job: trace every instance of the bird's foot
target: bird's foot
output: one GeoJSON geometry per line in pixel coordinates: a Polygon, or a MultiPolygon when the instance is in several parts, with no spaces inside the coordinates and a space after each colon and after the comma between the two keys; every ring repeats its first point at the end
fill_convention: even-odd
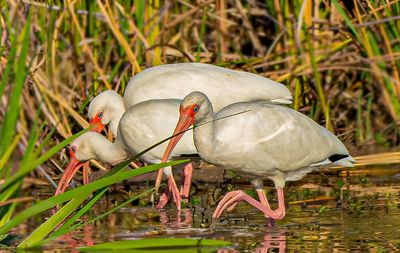
{"type": "Polygon", "coordinates": [[[278,219],[282,219],[285,215],[285,209],[284,202],[280,201],[279,206],[277,210],[271,210],[270,205],[265,205],[256,200],[241,190],[237,190],[239,191],[234,191],[227,193],[223,199],[219,203],[216,210],[214,211],[213,218],[216,219],[220,217],[222,213],[225,209],[229,211],[235,208],[237,204],[241,201],[245,201],[247,202],[261,211],[262,211],[267,218],[278,219]]]}
{"type": "Polygon", "coordinates": [[[233,191],[226,194],[223,199],[219,202],[216,210],[214,211],[213,216],[214,219],[218,219],[221,215],[224,210],[226,209],[229,211],[233,210],[240,201],[244,200],[249,197],[251,198],[250,196],[245,193],[241,190],[237,190],[239,191],[233,191]]]}
{"type": "Polygon", "coordinates": [[[162,193],[159,199],[159,201],[156,207],[157,209],[161,209],[164,208],[164,207],[168,202],[171,196],[168,191],[162,193]]]}
{"type": "Polygon", "coordinates": [[[168,202],[171,196],[171,194],[176,205],[177,210],[181,210],[181,198],[180,193],[178,189],[175,181],[172,175],[170,175],[168,179],[168,191],[163,193],[160,197],[159,202],[157,206],[157,209],[162,209],[168,202]]]}

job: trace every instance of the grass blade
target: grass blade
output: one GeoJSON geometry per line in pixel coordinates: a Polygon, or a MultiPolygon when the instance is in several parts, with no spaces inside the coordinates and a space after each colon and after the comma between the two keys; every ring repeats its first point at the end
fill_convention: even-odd
{"type": "Polygon", "coordinates": [[[158,250],[170,248],[191,248],[214,247],[224,247],[232,245],[230,242],[219,240],[202,239],[188,238],[155,238],[151,239],[130,240],[110,242],[87,247],[81,247],[77,249],[84,252],[88,251],[105,250],[126,250],[130,249],[153,250],[158,250]]]}
{"type": "Polygon", "coordinates": [[[0,235],[7,233],[9,230],[25,221],[25,220],[34,216],[44,211],[54,207],[72,199],[76,197],[76,195],[85,194],[91,193],[104,187],[106,187],[129,178],[151,172],[167,166],[172,166],[187,162],[189,160],[180,160],[160,164],[152,165],[129,171],[116,173],[115,175],[109,176],[83,186],[78,187],[59,195],[51,197],[36,204],[26,209],[17,215],[11,220],[6,224],[0,228],[0,235]]]}

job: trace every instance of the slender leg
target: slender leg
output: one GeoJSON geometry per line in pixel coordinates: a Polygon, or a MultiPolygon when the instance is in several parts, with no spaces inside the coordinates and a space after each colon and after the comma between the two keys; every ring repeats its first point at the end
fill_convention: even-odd
{"type": "Polygon", "coordinates": [[[131,162],[131,166],[135,169],[140,168],[140,167],[137,162],[131,162]]]}
{"type": "Polygon", "coordinates": [[[163,174],[164,171],[162,167],[161,169],[158,170],[158,174],[157,174],[155,186],[157,192],[159,188],[159,186],[160,186],[163,174]]]}
{"type": "Polygon", "coordinates": [[[184,169],[182,170],[182,174],[183,184],[181,187],[181,194],[183,198],[187,201],[189,197],[190,191],[191,182],[193,170],[193,166],[192,163],[188,163],[190,164],[185,165],[184,169]]]}
{"type": "MultiPolygon", "coordinates": [[[[283,191],[283,188],[279,187],[276,188],[276,189],[278,196],[278,207],[274,212],[278,214],[278,218],[273,218],[273,219],[277,220],[282,219],[285,217],[285,210],[286,212],[285,203],[285,195],[283,191]]],[[[269,205],[268,200],[264,193],[264,191],[257,190],[258,197],[260,198],[261,203],[271,209],[271,208],[269,205]]],[[[270,218],[267,214],[265,217],[270,218]]]]}
{"type": "Polygon", "coordinates": [[[266,199],[265,195],[263,191],[257,191],[260,198],[261,202],[259,202],[247,194],[240,190],[227,193],[223,199],[219,202],[218,206],[213,215],[213,218],[219,218],[225,209],[231,210],[232,205],[236,206],[238,202],[243,201],[247,202],[261,211],[267,216],[273,219],[283,219],[285,215],[284,195],[283,188],[277,187],[278,199],[278,209],[274,210],[271,209],[266,199]]]}
{"type": "Polygon", "coordinates": [[[157,206],[158,209],[160,209],[164,207],[167,204],[170,197],[172,195],[173,198],[176,205],[177,210],[180,210],[181,208],[181,198],[180,193],[177,187],[176,183],[172,174],[168,177],[168,189],[167,194],[166,192],[164,197],[164,193],[163,193],[157,206]]]}

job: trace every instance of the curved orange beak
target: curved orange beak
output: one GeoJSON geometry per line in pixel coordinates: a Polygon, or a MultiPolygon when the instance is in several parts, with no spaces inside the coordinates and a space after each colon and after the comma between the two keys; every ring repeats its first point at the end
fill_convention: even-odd
{"type": "Polygon", "coordinates": [[[57,195],[64,192],[68,186],[70,182],[79,169],[80,168],[85,165],[87,166],[89,162],[84,163],[76,159],[74,151],[70,151],[70,160],[58,185],[55,195],[57,195]]]}
{"type": "MultiPolygon", "coordinates": [[[[176,127],[173,134],[174,137],[170,139],[170,140],[164,154],[161,162],[166,162],[170,156],[173,150],[183,136],[185,131],[191,126],[195,123],[195,118],[192,112],[192,107],[182,108],[181,106],[180,111],[180,117],[176,127]]],[[[158,173],[155,186],[155,187],[157,191],[159,187],[161,182],[163,170],[161,168],[158,173]]]]}
{"type": "Polygon", "coordinates": [[[102,132],[104,130],[105,126],[102,122],[100,118],[99,118],[97,114],[91,119],[90,120],[90,126],[93,126],[92,131],[94,131],[98,133],[102,132]]]}

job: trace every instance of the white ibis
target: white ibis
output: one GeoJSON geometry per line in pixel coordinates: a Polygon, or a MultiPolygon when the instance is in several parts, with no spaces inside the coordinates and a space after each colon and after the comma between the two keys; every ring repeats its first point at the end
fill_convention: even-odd
{"type": "MultiPolygon", "coordinates": [[[[241,101],[247,101],[266,100],[276,103],[281,103],[290,104],[292,97],[288,89],[283,85],[258,75],[246,72],[232,70],[208,64],[198,63],[179,63],[158,66],[147,69],[143,71],[131,79],[127,87],[123,98],[117,93],[113,91],[105,91],[93,99],[89,107],[88,115],[92,124],[97,126],[97,131],[101,131],[104,127],[104,125],[110,123],[112,132],[117,135],[119,121],[126,108],[128,108],[140,102],[152,99],[157,99],[182,98],[191,91],[199,90],[207,94],[214,104],[216,109],[220,109],[228,104],[241,101]]],[[[183,170],[189,179],[191,175],[191,166],[190,164],[183,170]]],[[[161,169],[157,177],[156,185],[157,189],[161,181],[162,171],[161,169]]],[[[165,123],[162,123],[155,127],[165,128],[165,123]]],[[[143,113],[148,114],[154,113],[149,110],[143,113]]],[[[167,117],[165,113],[159,117],[167,117]]],[[[141,124],[148,124],[145,120],[141,124]]],[[[150,145],[154,143],[142,142],[150,145]]],[[[161,136],[158,140],[162,140],[161,136]]]]}
{"type": "Polygon", "coordinates": [[[113,165],[128,159],[132,154],[126,151],[120,138],[117,137],[114,143],[110,141],[101,134],[91,131],[83,134],[74,140],[70,145],[70,160],[59,183],[55,194],[57,195],[65,191],[69,183],[80,167],[84,166],[83,180],[85,184],[88,183],[88,165],[87,161],[94,159],[113,165]]]}
{"type": "Polygon", "coordinates": [[[92,100],[89,106],[88,115],[92,123],[98,126],[100,131],[105,125],[110,123],[112,132],[116,135],[119,121],[126,108],[129,108],[134,105],[141,102],[154,99],[182,99],[184,96],[193,91],[200,91],[206,94],[214,105],[215,110],[219,110],[225,106],[235,102],[248,101],[267,100],[273,103],[291,104],[292,97],[289,90],[283,85],[267,78],[252,73],[228,69],[208,64],[200,63],[178,63],[162,65],[146,69],[135,76],[130,80],[126,88],[123,99],[118,93],[111,90],[101,93],[92,100]]]}
{"type": "Polygon", "coordinates": [[[245,101],[268,100],[277,103],[290,104],[292,100],[290,92],[284,85],[259,75],[247,72],[234,70],[203,63],[178,63],[161,65],[146,69],[135,76],[130,80],[124,94],[124,100],[126,108],[140,102],[152,99],[170,99],[168,98],[182,99],[188,94],[193,91],[201,91],[207,95],[217,111],[230,104],[237,102],[245,101]]]}
{"type": "MultiPolygon", "coordinates": [[[[240,190],[228,193],[219,203],[213,215],[217,219],[225,209],[232,210],[241,201],[246,201],[264,213],[265,216],[274,219],[282,219],[285,215],[284,192],[285,181],[291,181],[298,180],[310,172],[319,168],[323,165],[334,163],[349,167],[355,162],[342,142],[332,133],[301,113],[283,106],[259,102],[244,102],[232,104],[215,113],[212,104],[205,94],[198,92],[192,92],[183,99],[180,108],[180,116],[174,134],[178,134],[194,124],[194,143],[201,158],[208,162],[231,170],[246,178],[250,179],[258,194],[260,201],[256,200],[240,190]],[[274,182],[278,195],[278,206],[277,210],[272,210],[263,191],[263,179],[270,179],[274,182]]],[[[166,150],[162,161],[166,161],[183,134],[171,139],[166,150]]]]}
{"type": "MultiPolygon", "coordinates": [[[[87,132],[73,141],[70,146],[70,161],[58,186],[56,194],[63,192],[74,175],[81,166],[88,166],[82,163],[91,159],[96,159],[109,164],[115,164],[127,159],[131,156],[140,152],[162,140],[168,137],[174,129],[175,124],[179,118],[179,108],[181,100],[173,99],[158,99],[156,100],[150,100],[139,103],[133,106],[122,115],[118,111],[122,109],[117,106],[107,108],[100,117],[108,121],[105,115],[113,115],[113,118],[119,118],[116,140],[113,143],[98,133],[92,132],[87,132]]],[[[197,153],[196,148],[194,147],[192,134],[188,134],[177,147],[172,156],[178,156],[184,154],[193,154],[197,153]]],[[[166,147],[168,143],[164,143],[151,150],[141,157],[143,160],[150,163],[159,163],[166,147]]],[[[165,170],[170,188],[169,191],[173,196],[178,209],[180,209],[181,198],[175,182],[172,175],[171,167],[167,167],[165,170]]],[[[183,197],[188,197],[190,188],[190,175],[183,173],[184,182],[182,193],[183,197]]],[[[161,207],[167,203],[169,197],[164,194],[160,200],[161,207]]],[[[185,166],[189,172],[193,171],[192,170],[191,164],[185,166]]],[[[84,174],[85,181],[87,184],[87,170],[84,174]]],[[[101,95],[108,94],[115,94],[108,92],[101,95]]],[[[97,100],[98,96],[95,101],[104,101],[106,100],[97,100]]],[[[111,126],[113,126],[113,120],[111,120],[111,126]]],[[[97,126],[103,127],[99,123],[97,126]]],[[[113,96],[106,95],[110,98],[113,96]]],[[[122,99],[119,95],[117,98],[122,99]]]]}

